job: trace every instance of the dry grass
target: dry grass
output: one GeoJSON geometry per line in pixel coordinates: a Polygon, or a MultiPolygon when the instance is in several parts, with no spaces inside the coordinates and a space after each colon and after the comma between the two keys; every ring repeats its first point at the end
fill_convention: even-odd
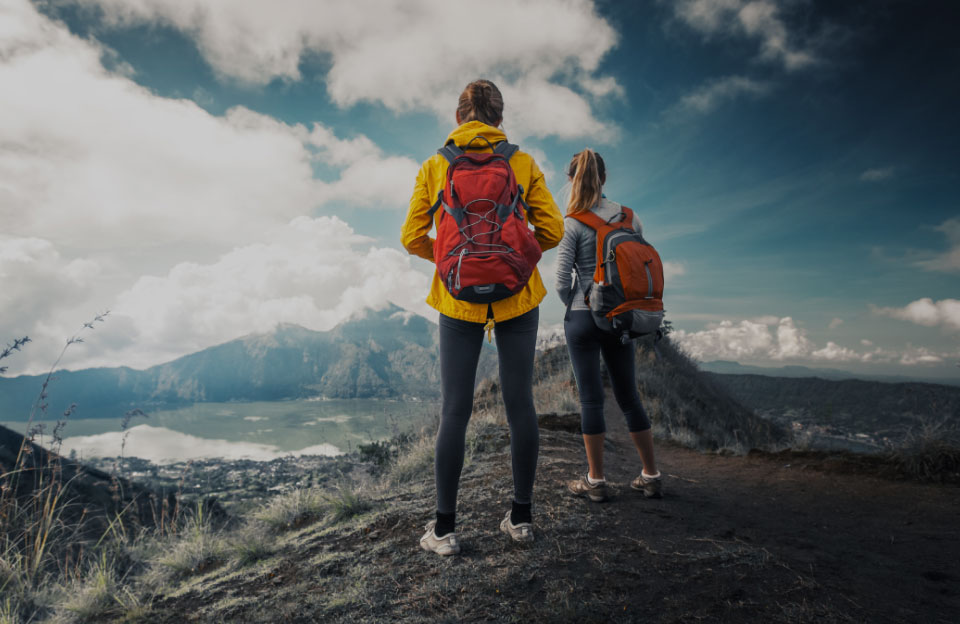
{"type": "Polygon", "coordinates": [[[667,338],[661,341],[655,350],[651,345],[641,343],[636,352],[638,384],[644,404],[659,436],[674,440],[682,445],[704,451],[744,454],[753,449],[773,451],[783,448],[790,442],[789,432],[772,422],[757,415],[739,403],[702,373],[693,360],[667,338]]]}
{"type": "Polygon", "coordinates": [[[195,511],[178,534],[167,538],[164,550],[160,555],[151,560],[148,576],[150,585],[161,586],[172,580],[204,572],[223,563],[228,557],[228,544],[223,534],[213,524],[209,515],[204,512],[204,506],[198,502],[195,511]]]}
{"type": "Polygon", "coordinates": [[[355,489],[347,485],[342,485],[334,493],[326,495],[327,506],[327,516],[335,523],[342,522],[368,511],[372,508],[372,504],[360,493],[359,489],[355,489]]]}
{"type": "Polygon", "coordinates": [[[275,496],[263,507],[253,513],[252,519],[277,531],[282,531],[300,527],[321,517],[325,510],[325,499],[321,491],[316,488],[298,488],[289,492],[275,496]]]}
{"type": "Polygon", "coordinates": [[[276,552],[276,540],[270,532],[263,530],[263,526],[255,522],[249,522],[226,538],[226,548],[230,558],[236,561],[241,566],[250,565],[267,558],[276,552]]]}
{"type": "Polygon", "coordinates": [[[960,425],[945,419],[938,421],[928,420],[908,432],[900,442],[885,453],[888,460],[896,467],[897,471],[914,478],[926,481],[943,481],[960,472],[960,425]]]}
{"type": "Polygon", "coordinates": [[[397,484],[407,483],[421,478],[426,474],[432,474],[432,470],[435,451],[434,437],[424,431],[417,439],[410,443],[403,453],[396,459],[388,474],[389,480],[397,484]]]}

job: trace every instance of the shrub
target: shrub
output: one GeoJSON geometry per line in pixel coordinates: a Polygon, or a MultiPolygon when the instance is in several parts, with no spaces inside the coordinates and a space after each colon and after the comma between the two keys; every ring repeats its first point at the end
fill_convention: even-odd
{"type": "Polygon", "coordinates": [[[339,488],[335,493],[326,497],[329,505],[330,516],[334,522],[340,522],[361,514],[369,510],[372,506],[370,502],[360,496],[358,491],[344,485],[339,488]]]}
{"type": "Polygon", "coordinates": [[[317,519],[323,515],[325,504],[325,498],[317,488],[298,488],[289,492],[275,496],[272,500],[253,515],[254,520],[262,523],[278,531],[297,528],[317,519]]]}
{"type": "Polygon", "coordinates": [[[267,526],[256,522],[252,522],[245,525],[234,533],[228,538],[226,547],[232,558],[241,565],[248,565],[269,557],[275,552],[276,548],[273,536],[265,528],[267,526]]]}
{"type": "Polygon", "coordinates": [[[150,579],[155,583],[161,584],[168,580],[204,572],[215,567],[224,561],[227,555],[227,545],[220,533],[213,528],[209,514],[205,514],[203,503],[198,503],[195,511],[182,531],[175,537],[167,538],[174,541],[173,545],[153,561],[150,579]]]}

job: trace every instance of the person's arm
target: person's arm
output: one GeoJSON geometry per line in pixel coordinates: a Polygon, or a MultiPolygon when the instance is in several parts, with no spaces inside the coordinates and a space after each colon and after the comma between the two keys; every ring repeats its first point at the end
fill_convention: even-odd
{"type": "Polygon", "coordinates": [[[404,247],[410,254],[419,256],[434,262],[433,249],[433,239],[428,235],[433,226],[433,218],[428,212],[433,203],[429,195],[426,180],[426,161],[419,171],[409,206],[408,213],[401,232],[401,240],[404,247]]]}
{"type": "Polygon", "coordinates": [[[642,236],[643,232],[643,227],[641,222],[636,212],[633,212],[633,221],[632,226],[634,230],[642,236]]]}
{"type": "Polygon", "coordinates": [[[573,294],[572,279],[571,275],[575,261],[578,244],[578,237],[580,229],[572,219],[566,223],[563,235],[558,247],[556,275],[556,290],[562,302],[566,305],[573,294]]]}
{"type": "Polygon", "coordinates": [[[544,175],[531,157],[531,177],[530,186],[526,191],[524,198],[530,208],[528,216],[529,223],[534,227],[534,234],[542,250],[545,251],[557,246],[563,236],[564,230],[563,218],[544,180],[544,175]]]}

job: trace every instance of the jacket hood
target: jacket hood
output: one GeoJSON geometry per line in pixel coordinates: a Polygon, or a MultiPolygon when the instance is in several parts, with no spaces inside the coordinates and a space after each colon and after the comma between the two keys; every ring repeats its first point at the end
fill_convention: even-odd
{"type": "MultiPolygon", "coordinates": [[[[501,130],[478,121],[470,121],[461,125],[450,133],[447,138],[445,144],[452,140],[459,147],[463,147],[475,137],[480,136],[486,139],[492,144],[506,140],[506,134],[501,130]]],[[[473,143],[473,146],[481,147],[487,147],[486,143],[482,140],[478,140],[473,143]]]]}

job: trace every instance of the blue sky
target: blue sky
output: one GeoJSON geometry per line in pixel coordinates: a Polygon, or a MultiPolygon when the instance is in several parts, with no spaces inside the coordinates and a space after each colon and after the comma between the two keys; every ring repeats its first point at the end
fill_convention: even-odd
{"type": "MultiPolygon", "coordinates": [[[[296,2],[50,1],[0,0],[0,25],[7,21],[8,54],[0,54],[0,90],[21,94],[0,109],[0,271],[7,297],[0,301],[11,337],[28,333],[39,342],[21,369],[41,368],[76,324],[105,307],[115,315],[67,364],[144,366],[286,320],[324,330],[366,305],[379,305],[387,298],[422,313],[430,264],[404,256],[397,240],[417,165],[437,148],[451,128],[458,89],[479,75],[496,79],[506,95],[504,130],[540,161],[561,204],[566,161],[585,145],[599,150],[608,164],[607,196],[634,208],[669,268],[665,303],[680,340],[696,357],[766,365],[803,364],[917,376],[957,376],[960,359],[960,211],[957,97],[960,60],[951,30],[960,10],[947,2],[876,2],[849,5],[801,0],[687,0],[675,2],[497,2],[486,16],[458,3],[296,2]],[[63,293],[71,303],[50,311],[52,293],[63,293]]],[[[551,291],[541,310],[545,331],[557,327],[563,312],[552,290],[552,252],[542,266],[551,291]]]]}

